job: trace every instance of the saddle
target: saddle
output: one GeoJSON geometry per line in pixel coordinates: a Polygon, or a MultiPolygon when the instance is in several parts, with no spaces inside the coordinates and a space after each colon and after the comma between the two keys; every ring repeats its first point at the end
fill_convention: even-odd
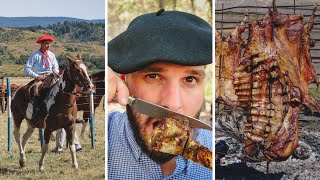
{"type": "Polygon", "coordinates": [[[33,106],[37,106],[39,108],[38,115],[40,117],[46,117],[47,113],[46,105],[44,101],[48,96],[51,88],[57,81],[59,77],[59,76],[53,73],[45,77],[41,84],[38,88],[39,94],[40,96],[36,98],[35,98],[34,94],[34,90],[36,83],[40,82],[39,81],[33,80],[26,85],[25,88],[28,90],[29,100],[33,105],[33,106]]]}
{"type": "MultiPolygon", "coordinates": [[[[42,82],[38,89],[41,99],[46,99],[52,86],[53,85],[58,81],[59,75],[57,75],[54,73],[52,73],[45,77],[45,78],[42,82]]],[[[33,80],[26,85],[26,89],[28,89],[29,97],[30,102],[32,99],[33,101],[34,96],[33,94],[35,86],[35,84],[39,81],[33,80]]]]}

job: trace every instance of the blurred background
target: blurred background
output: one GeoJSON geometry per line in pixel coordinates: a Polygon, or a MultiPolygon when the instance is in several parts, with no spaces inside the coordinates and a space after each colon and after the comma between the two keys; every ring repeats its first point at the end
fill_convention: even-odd
{"type": "Polygon", "coordinates": [[[131,21],[136,17],[143,14],[149,13],[156,12],[163,7],[166,11],[173,10],[182,11],[197,15],[208,22],[208,23],[212,24],[212,0],[108,0],[108,42],[117,35],[124,31],[128,26],[131,21]]]}

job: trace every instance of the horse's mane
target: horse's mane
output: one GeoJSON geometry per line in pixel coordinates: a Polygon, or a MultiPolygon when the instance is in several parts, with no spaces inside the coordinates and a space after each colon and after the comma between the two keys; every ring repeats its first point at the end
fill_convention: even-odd
{"type": "Polygon", "coordinates": [[[30,87],[33,83],[34,85],[35,79],[33,79],[33,80],[29,82],[29,83],[24,86],[26,87],[30,87]]]}

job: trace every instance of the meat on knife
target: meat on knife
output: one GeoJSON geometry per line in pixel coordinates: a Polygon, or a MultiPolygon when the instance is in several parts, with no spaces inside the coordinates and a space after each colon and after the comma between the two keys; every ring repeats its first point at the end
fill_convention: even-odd
{"type": "Polygon", "coordinates": [[[182,156],[187,159],[191,160],[208,168],[212,169],[212,153],[209,149],[198,142],[194,141],[190,138],[191,130],[189,126],[188,121],[181,122],[175,119],[171,118],[166,118],[168,119],[162,121],[158,124],[156,126],[154,130],[153,134],[149,139],[149,145],[153,150],[176,155],[182,156]]]}

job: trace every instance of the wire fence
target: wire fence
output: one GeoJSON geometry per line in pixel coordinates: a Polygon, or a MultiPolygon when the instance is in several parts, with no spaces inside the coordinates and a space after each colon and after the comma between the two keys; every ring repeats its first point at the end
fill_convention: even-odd
{"type": "MultiPolygon", "coordinates": [[[[10,77],[6,77],[7,81],[6,85],[4,82],[5,78],[4,76],[0,78],[0,97],[1,113],[5,113],[7,106],[8,116],[8,153],[11,154],[12,148],[12,142],[11,111],[11,98],[14,93],[18,88],[11,89],[12,86],[13,88],[13,84],[11,85],[10,81],[10,77]]],[[[103,85],[103,88],[97,87],[95,87],[95,91],[99,91],[99,95],[91,92],[88,96],[87,94],[85,95],[81,94],[80,97],[85,98],[87,103],[77,104],[78,106],[82,105],[88,107],[83,110],[84,112],[88,112],[90,115],[90,124],[91,140],[91,144],[92,148],[95,148],[94,121],[95,117],[94,116],[95,107],[96,107],[100,104],[101,100],[105,93],[105,89],[103,85]],[[96,102],[94,97],[99,97],[97,101],[96,102]]],[[[42,146],[44,142],[43,137],[42,128],[39,128],[39,134],[40,142],[41,146],[42,146]]],[[[103,80],[92,81],[93,84],[96,85],[99,83],[104,85],[105,79],[103,76],[103,80]]],[[[17,87],[21,87],[20,85],[17,87]]]]}
{"type": "MultiPolygon", "coordinates": [[[[103,93],[104,94],[99,94],[93,93],[93,98],[98,97],[102,98],[105,94],[103,93]]],[[[89,103],[91,102],[85,102],[83,103],[77,103],[77,105],[87,105],[89,108],[91,104],[89,103]]],[[[80,97],[83,98],[88,98],[89,100],[90,96],[89,94],[81,94],[80,97]]],[[[105,83],[105,80],[100,80],[96,81],[92,81],[93,84],[100,83],[105,83]]],[[[103,90],[103,92],[105,92],[105,88],[101,88],[95,87],[95,91],[98,91],[103,90]]],[[[99,106],[101,102],[100,101],[98,102],[94,101],[94,107],[99,106]]],[[[81,110],[84,112],[90,112],[90,108],[87,110],[81,110]]]]}
{"type": "MultiPolygon", "coordinates": [[[[8,93],[7,89],[8,89],[6,84],[5,83],[5,77],[4,77],[0,79],[0,108],[2,113],[4,113],[6,111],[7,103],[7,93],[8,93]]],[[[80,103],[80,104],[78,103],[77,105],[83,105],[88,106],[88,110],[84,110],[83,112],[90,112],[90,100],[89,102],[90,95],[88,94],[81,94],[80,92],[80,97],[83,98],[88,98],[88,102],[80,103]]],[[[17,86],[13,88],[11,84],[11,96],[13,96],[13,95],[18,88],[23,85],[17,85],[17,86]]],[[[105,88],[103,88],[95,87],[95,91],[105,92],[105,88]]],[[[104,92],[103,94],[99,94],[93,93],[93,97],[98,97],[102,98],[104,96],[104,92]]],[[[92,81],[93,84],[105,82],[105,80],[99,80],[97,81],[92,81]]],[[[100,101],[98,102],[94,102],[94,107],[98,106],[100,105],[100,101]]]]}

